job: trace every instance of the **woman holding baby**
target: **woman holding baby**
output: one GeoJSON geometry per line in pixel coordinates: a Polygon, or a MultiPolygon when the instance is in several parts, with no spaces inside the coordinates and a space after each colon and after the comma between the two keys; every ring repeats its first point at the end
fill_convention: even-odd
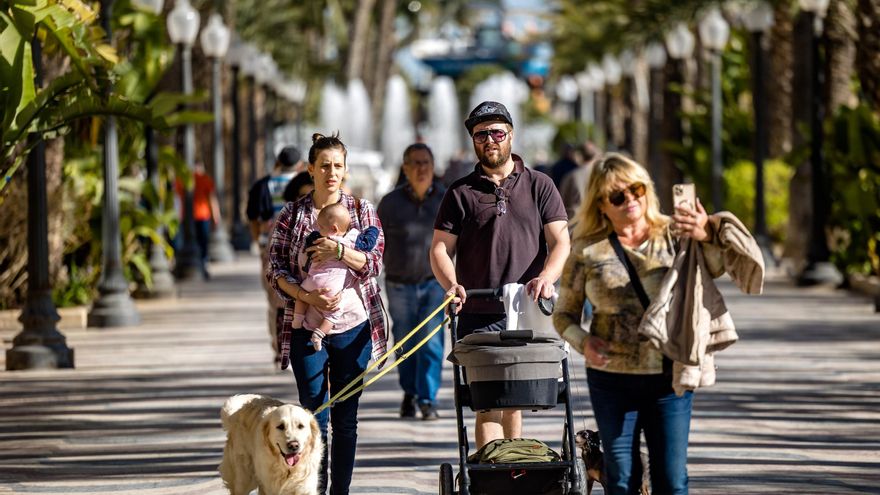
{"type": "MultiPolygon", "coordinates": [[[[314,192],[287,204],[277,218],[269,243],[269,264],[266,275],[270,283],[285,302],[284,324],[281,333],[282,370],[291,364],[302,406],[313,411],[322,405],[333,391],[338,391],[364,371],[372,354],[374,358],[385,353],[387,341],[376,277],[381,272],[384,240],[377,214],[371,202],[355,198],[341,190],[346,171],[346,147],[337,135],[327,136],[315,133],[308,157],[308,171],[314,181],[314,192]],[[318,216],[323,209],[337,204],[344,206],[348,214],[348,229],[363,232],[369,228],[378,234],[372,249],[360,250],[345,240],[346,230],[342,228],[320,229],[326,232],[337,231],[338,235],[318,235],[317,239],[307,239],[312,232],[319,230],[318,216]],[[344,264],[348,269],[347,279],[339,292],[305,283],[309,274],[302,269],[308,265],[310,272],[327,263],[344,264]]],[[[354,464],[357,436],[358,394],[315,415],[327,446],[328,424],[332,424],[333,438],[329,451],[332,476],[330,480],[330,494],[348,494],[354,464]]],[[[328,452],[325,448],[319,492],[325,493],[327,486],[328,452]]]]}

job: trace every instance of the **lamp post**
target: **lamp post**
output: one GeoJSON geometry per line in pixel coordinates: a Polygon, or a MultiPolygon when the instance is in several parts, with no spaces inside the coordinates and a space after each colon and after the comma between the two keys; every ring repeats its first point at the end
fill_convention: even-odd
{"type": "Polygon", "coordinates": [[[618,57],[618,60],[624,85],[623,90],[623,96],[625,112],[624,123],[624,133],[623,148],[628,151],[631,155],[635,156],[634,136],[633,125],[633,117],[635,110],[635,106],[633,102],[634,77],[636,68],[637,61],[635,52],[630,49],[624,49],[618,57]]]}
{"type": "Polygon", "coordinates": [[[296,145],[301,147],[303,142],[302,133],[302,121],[303,103],[305,99],[306,89],[306,84],[300,79],[294,78],[284,84],[285,97],[289,99],[294,104],[296,113],[296,145]]]}
{"type": "Polygon", "coordinates": [[[712,71],[711,85],[712,95],[712,151],[711,180],[713,209],[716,213],[723,208],[722,193],[722,141],[721,137],[722,125],[721,72],[722,65],[721,54],[729,38],[729,26],[718,8],[713,6],[703,18],[699,24],[699,32],[701,40],[711,53],[712,71]]]}
{"type": "Polygon", "coordinates": [[[655,41],[646,45],[644,52],[650,73],[649,82],[649,114],[648,137],[648,146],[649,166],[652,177],[656,182],[660,173],[660,129],[662,125],[663,105],[663,70],[667,59],[666,50],[662,43],[655,41]]]}
{"type": "MultiPolygon", "coordinates": [[[[227,53],[230,42],[230,31],[223,23],[221,16],[217,13],[212,13],[200,37],[200,41],[203,52],[212,60],[212,92],[213,114],[213,175],[216,191],[221,207],[221,216],[225,221],[226,213],[222,207],[226,204],[225,189],[225,161],[222,131],[222,109],[221,76],[222,62],[227,53]]],[[[223,220],[217,218],[217,223],[211,233],[209,248],[209,255],[211,260],[224,262],[233,260],[234,256],[227,232],[223,220]]]]}
{"type": "MultiPolygon", "coordinates": [[[[181,87],[184,95],[192,95],[193,89],[191,58],[191,49],[198,33],[200,17],[197,11],[190,5],[189,0],[176,0],[175,5],[167,19],[167,27],[169,36],[172,42],[178,45],[181,58],[181,87]]],[[[176,256],[175,275],[180,279],[189,279],[200,273],[204,273],[203,260],[195,241],[195,225],[193,211],[193,186],[185,188],[183,206],[184,210],[183,229],[183,246],[176,256]]],[[[184,125],[183,153],[185,162],[189,170],[193,173],[195,166],[195,141],[194,126],[190,123],[184,125]]]]}
{"type": "MultiPolygon", "coordinates": [[[[121,259],[121,246],[119,216],[118,183],[119,166],[117,129],[115,116],[109,115],[105,118],[103,158],[104,188],[102,218],[102,267],[101,278],[98,286],[99,296],[88,313],[87,324],[91,327],[113,327],[137,325],[140,321],[140,317],[129,294],[128,283],[123,274],[121,259]]],[[[108,41],[112,43],[111,21],[113,0],[102,0],[100,6],[101,24],[107,35],[108,41]]]]}
{"type": "Polygon", "coordinates": [[[257,129],[255,101],[256,97],[256,75],[259,70],[259,66],[258,62],[259,52],[256,47],[247,42],[244,47],[241,69],[246,81],[248,84],[248,107],[247,111],[248,115],[247,121],[248,127],[248,153],[250,165],[249,171],[248,184],[253,184],[257,178],[257,129]]]}
{"type": "Polygon", "coordinates": [[[233,121],[231,154],[232,152],[232,224],[231,232],[233,248],[238,251],[248,251],[250,247],[250,237],[249,230],[242,221],[241,212],[242,167],[241,152],[241,113],[239,97],[239,76],[245,55],[244,45],[236,36],[227,58],[230,65],[231,76],[230,93],[233,121]]]}
{"type": "MultiPolygon", "coordinates": [[[[691,58],[695,45],[695,38],[685,22],[679,22],[665,35],[665,43],[670,61],[666,67],[666,82],[663,97],[663,141],[678,143],[683,142],[684,134],[679,113],[682,106],[680,93],[671,89],[676,85],[682,85],[684,80],[684,60],[691,58]]],[[[668,151],[664,151],[662,155],[661,172],[658,177],[659,187],[663,191],[660,195],[661,203],[666,211],[672,211],[671,193],[672,185],[683,180],[682,171],[676,166],[672,157],[668,151]]]]}
{"type": "Polygon", "coordinates": [[[267,53],[262,53],[258,60],[258,66],[255,76],[255,82],[262,88],[263,96],[263,103],[262,107],[263,117],[263,161],[265,173],[270,173],[275,160],[274,145],[274,135],[273,131],[274,125],[273,117],[271,109],[274,97],[273,92],[273,87],[277,74],[277,66],[271,55],[267,53]]]}
{"type": "Polygon", "coordinates": [[[573,77],[566,75],[561,77],[556,86],[556,95],[559,100],[564,103],[566,118],[570,120],[576,120],[576,112],[574,108],[578,95],[578,87],[576,82],[573,77]]]}
{"type": "Polygon", "coordinates": [[[820,44],[819,35],[822,29],[821,23],[829,4],[829,0],[799,0],[800,7],[808,17],[809,25],[816,27],[811,32],[811,59],[809,65],[812,71],[810,90],[811,94],[810,149],[812,212],[806,267],[797,280],[798,285],[839,284],[843,278],[830,261],[830,256],[825,229],[828,214],[829,202],[823,152],[823,124],[825,111],[822,97],[823,73],[821,66],[820,44]]]}
{"type": "MultiPolygon", "coordinates": [[[[28,281],[26,300],[19,319],[24,329],[13,338],[13,347],[6,350],[6,370],[74,368],[73,350],[67,346],[65,336],[58,331],[56,323],[60,319],[52,298],[52,286],[49,275],[48,233],[45,146],[40,135],[32,134],[31,139],[38,140],[27,159],[28,205],[28,229],[27,233],[28,263],[27,267],[28,281]]],[[[36,33],[31,44],[36,88],[42,87],[41,45],[36,33]]]]}
{"type": "Polygon", "coordinates": [[[593,99],[594,140],[604,149],[607,143],[607,137],[605,134],[605,117],[603,113],[604,106],[603,91],[605,80],[605,75],[600,65],[595,62],[590,62],[587,67],[587,72],[592,83],[593,99]]]}
{"type": "Polygon", "coordinates": [[[618,148],[617,136],[614,132],[614,125],[612,109],[613,91],[613,87],[620,82],[622,73],[620,65],[616,57],[608,53],[603,56],[601,63],[604,76],[604,81],[606,88],[604,106],[603,110],[606,138],[607,142],[606,147],[611,148],[611,146],[618,148]]]}
{"type": "MultiPolygon", "coordinates": [[[[169,269],[169,262],[162,245],[155,242],[149,242],[149,263],[152,276],[151,288],[141,283],[137,293],[139,297],[158,298],[172,297],[176,295],[173,278],[169,269]]],[[[155,131],[150,125],[145,125],[144,130],[145,147],[144,151],[147,179],[152,185],[157,194],[161,186],[158,171],[158,144],[156,140],[155,131]]],[[[132,0],[132,6],[156,16],[160,15],[164,6],[164,0],[132,0]]],[[[161,201],[156,204],[147,205],[152,211],[161,212],[162,208],[161,201]]],[[[160,227],[156,230],[160,236],[164,236],[164,227],[160,227]]]]}
{"type": "Polygon", "coordinates": [[[755,202],[754,206],[755,216],[754,235],[764,257],[765,265],[776,264],[766,225],[766,212],[764,166],[764,159],[767,153],[766,118],[765,110],[766,102],[764,82],[764,66],[763,35],[774,23],[773,8],[766,2],[760,1],[752,4],[743,14],[742,18],[746,28],[752,35],[752,72],[753,104],[755,123],[754,157],[755,167],[755,202]]]}

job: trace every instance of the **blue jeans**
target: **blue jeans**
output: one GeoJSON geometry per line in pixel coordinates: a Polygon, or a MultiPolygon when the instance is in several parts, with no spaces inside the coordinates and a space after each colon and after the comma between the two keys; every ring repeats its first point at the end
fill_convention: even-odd
{"type": "Polygon", "coordinates": [[[652,494],[688,494],[687,455],[688,438],[692,407],[692,392],[688,391],[681,397],[676,396],[672,389],[670,376],[662,374],[646,375],[632,375],[587,369],[587,379],[592,407],[595,415],[603,448],[608,493],[621,495],[638,494],[642,476],[642,471],[639,457],[640,431],[644,431],[648,449],[652,494]]]}
{"type": "MultiPolygon", "coordinates": [[[[396,342],[404,338],[409,332],[442,303],[445,298],[445,292],[435,279],[415,284],[403,284],[386,281],[390,315],[393,323],[392,333],[396,342]]],[[[442,327],[426,344],[398,366],[399,383],[405,393],[417,397],[420,403],[434,402],[441,383],[442,364],[444,349],[444,331],[442,327]]],[[[444,312],[440,311],[434,317],[403,345],[399,352],[405,353],[414,347],[428,333],[443,321],[444,312]]]]}
{"type": "MultiPolygon", "coordinates": [[[[302,407],[314,411],[329,399],[328,386],[330,391],[339,391],[365,370],[370,358],[371,348],[371,328],[368,320],[344,333],[331,335],[325,338],[321,351],[315,351],[310,340],[312,332],[293,330],[291,342],[291,364],[302,407]]],[[[332,471],[330,494],[348,494],[354,466],[357,438],[357,416],[360,392],[349,398],[315,415],[326,447],[328,443],[328,422],[332,425],[333,436],[329,454],[332,471]]],[[[318,492],[323,493],[327,485],[327,450],[325,447],[318,492]]]]}

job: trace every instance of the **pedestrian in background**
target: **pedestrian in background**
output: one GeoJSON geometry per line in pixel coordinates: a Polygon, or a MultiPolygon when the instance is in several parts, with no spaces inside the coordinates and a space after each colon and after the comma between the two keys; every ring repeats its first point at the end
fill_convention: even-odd
{"type": "MultiPolygon", "coordinates": [[[[203,162],[197,161],[194,166],[193,175],[193,214],[196,244],[199,250],[200,264],[202,275],[205,280],[211,279],[207,267],[209,259],[209,246],[210,234],[213,228],[221,223],[220,208],[213,179],[207,174],[203,162]]],[[[186,192],[184,185],[179,178],[174,182],[179,201],[182,206],[186,192]]],[[[181,219],[184,213],[181,208],[181,219]]],[[[177,239],[181,237],[180,231],[177,239]]]]}
{"type": "MultiPolygon", "coordinates": [[[[308,158],[308,171],[314,179],[313,192],[285,205],[275,221],[269,242],[269,265],[266,275],[268,281],[285,303],[280,343],[282,369],[292,366],[300,403],[306,409],[315,411],[329,399],[329,391],[338,392],[364,372],[371,356],[375,359],[385,354],[387,344],[379,289],[376,280],[383,266],[384,239],[378,217],[371,203],[342,192],[341,187],[347,169],[345,144],[336,136],[314,135],[308,158]],[[340,202],[348,211],[351,227],[362,232],[372,226],[379,230],[374,248],[367,252],[345,248],[335,240],[323,236],[306,247],[307,236],[317,228],[317,216],[323,208],[340,202]],[[300,268],[308,255],[315,264],[331,260],[341,261],[349,267],[354,277],[354,283],[337,294],[329,294],[325,288],[309,292],[300,286],[305,277],[300,268]],[[319,350],[312,343],[312,332],[304,329],[293,330],[294,305],[298,299],[323,312],[341,310],[345,317],[338,321],[319,350]]],[[[354,465],[357,441],[358,407],[361,391],[316,414],[325,446],[318,493],[325,493],[328,480],[328,455],[330,472],[330,494],[348,494],[354,465]],[[328,432],[332,424],[332,441],[328,443],[328,432]]],[[[352,387],[359,387],[364,381],[359,379],[352,387]]]]}
{"type": "MultiPolygon", "coordinates": [[[[435,222],[431,253],[433,273],[449,295],[455,295],[452,311],[460,311],[457,338],[476,332],[506,330],[506,317],[503,305],[499,300],[480,299],[466,300],[466,289],[497,288],[509,283],[524,284],[529,295],[535,299],[552,296],[570,247],[566,213],[559,194],[550,177],[527,168],[520,157],[511,153],[514,136],[513,122],[507,109],[500,103],[485,100],[474,109],[464,123],[472,139],[478,162],[470,174],[454,182],[445,195],[435,222]]],[[[495,439],[521,437],[521,411],[490,411],[476,413],[475,435],[478,448],[495,439]]]]}
{"type": "Polygon", "coordinates": [[[589,175],[595,160],[600,156],[598,148],[592,142],[586,141],[580,148],[580,152],[578,158],[580,162],[578,167],[563,177],[559,187],[561,196],[570,221],[574,218],[577,210],[586,191],[589,175]]]}
{"type": "MultiPolygon", "coordinates": [[[[301,153],[295,146],[286,146],[278,153],[272,172],[256,181],[249,190],[246,213],[249,223],[251,238],[257,244],[261,261],[261,274],[266,272],[268,261],[267,253],[268,237],[276,217],[287,201],[284,197],[286,187],[298,170],[302,168],[301,153]]],[[[268,330],[276,366],[280,363],[280,349],[278,343],[284,304],[263,276],[260,276],[267,297],[268,305],[267,316],[268,330]]]]}
{"type": "MultiPolygon", "coordinates": [[[[431,149],[424,143],[411,144],[404,152],[402,170],[405,181],[381,199],[377,210],[385,233],[386,246],[384,257],[386,291],[392,323],[391,331],[398,342],[445,300],[444,290],[434,277],[429,258],[434,222],[446,189],[434,174],[434,158],[431,149]]],[[[404,393],[399,416],[406,418],[415,417],[417,406],[423,420],[437,419],[436,396],[441,383],[442,363],[444,351],[444,333],[442,329],[398,367],[399,383],[404,393]]],[[[442,323],[442,311],[429,321],[418,334],[405,343],[399,352],[406,353],[421,340],[420,336],[442,323]]]]}

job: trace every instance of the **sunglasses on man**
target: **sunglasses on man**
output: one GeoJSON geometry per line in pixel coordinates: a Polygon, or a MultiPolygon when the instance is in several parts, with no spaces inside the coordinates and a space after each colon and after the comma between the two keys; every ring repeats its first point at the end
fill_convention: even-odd
{"type": "Polygon", "coordinates": [[[488,129],[486,130],[478,131],[473,134],[472,137],[475,143],[480,144],[486,143],[490,135],[494,143],[499,143],[504,141],[509,133],[502,129],[488,129]]]}
{"type": "Polygon", "coordinates": [[[608,199],[609,203],[616,207],[622,205],[626,200],[626,191],[629,191],[633,198],[637,199],[643,197],[646,193],[646,185],[640,182],[636,182],[621,190],[612,191],[612,192],[608,194],[608,199]]]}

